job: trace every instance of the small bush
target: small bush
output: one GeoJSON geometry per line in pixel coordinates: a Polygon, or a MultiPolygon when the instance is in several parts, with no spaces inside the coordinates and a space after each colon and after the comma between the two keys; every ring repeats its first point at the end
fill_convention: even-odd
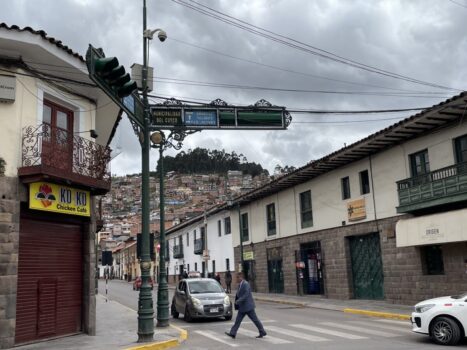
{"type": "Polygon", "coordinates": [[[5,167],[6,163],[3,158],[0,158],[0,176],[4,176],[5,171],[5,167]]]}

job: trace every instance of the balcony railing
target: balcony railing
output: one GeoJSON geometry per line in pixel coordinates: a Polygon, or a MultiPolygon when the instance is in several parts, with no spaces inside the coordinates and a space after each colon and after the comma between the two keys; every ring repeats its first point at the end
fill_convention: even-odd
{"type": "Polygon", "coordinates": [[[440,169],[429,173],[403,180],[397,182],[398,193],[399,197],[399,206],[396,212],[403,213],[416,211],[418,210],[467,200],[467,162],[463,162],[458,164],[440,169]]]}
{"type": "Polygon", "coordinates": [[[199,255],[203,254],[203,241],[200,237],[200,239],[196,239],[194,242],[194,254],[198,254],[199,255]]]}
{"type": "Polygon", "coordinates": [[[178,259],[179,258],[183,258],[184,254],[183,253],[183,246],[181,245],[175,245],[173,249],[173,254],[174,258],[178,259]]]}
{"type": "Polygon", "coordinates": [[[60,128],[53,127],[48,124],[42,124],[38,126],[30,126],[23,129],[22,146],[22,166],[19,170],[19,175],[23,177],[30,176],[45,175],[49,178],[68,180],[69,182],[87,186],[97,189],[97,192],[102,191],[107,192],[110,188],[110,148],[96,143],[60,128]]]}

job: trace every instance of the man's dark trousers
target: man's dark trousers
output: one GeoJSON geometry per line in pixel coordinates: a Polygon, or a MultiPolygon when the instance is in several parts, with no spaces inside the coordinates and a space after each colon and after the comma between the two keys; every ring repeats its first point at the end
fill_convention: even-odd
{"type": "Polygon", "coordinates": [[[251,309],[250,311],[244,312],[238,311],[237,314],[235,322],[233,326],[230,331],[230,334],[235,335],[236,335],[242,321],[245,316],[247,315],[252,321],[258,329],[260,334],[264,334],[266,333],[264,329],[262,324],[258,318],[256,314],[255,309],[251,309]]]}

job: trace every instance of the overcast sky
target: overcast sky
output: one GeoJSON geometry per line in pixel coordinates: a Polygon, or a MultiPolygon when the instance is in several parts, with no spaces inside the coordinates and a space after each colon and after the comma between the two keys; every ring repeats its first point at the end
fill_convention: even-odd
{"type": "MultiPolygon", "coordinates": [[[[219,98],[231,104],[248,105],[262,99],[291,110],[381,110],[432,106],[464,90],[467,83],[467,0],[207,0],[148,0],[148,28],[164,28],[169,38],[162,44],[156,37],[150,44],[150,64],[155,70],[154,95],[206,102],[219,98]],[[199,86],[199,82],[242,86],[234,88],[199,86]],[[261,34],[261,36],[229,24],[226,19],[261,34]],[[426,84],[417,84],[406,80],[422,81],[426,84]],[[205,12],[222,18],[216,19],[205,12]]],[[[45,31],[84,56],[89,43],[103,48],[107,56],[117,56],[128,70],[132,63],[142,63],[142,0],[0,0],[2,7],[0,21],[45,31]]],[[[270,131],[205,131],[189,136],[184,143],[183,150],[199,147],[242,153],[251,161],[259,162],[271,172],[276,164],[298,166],[323,156],[415,113],[411,112],[378,114],[322,115],[292,113],[293,120],[288,130],[270,131]]],[[[120,125],[114,145],[122,151],[112,162],[112,173],[120,174],[141,172],[140,146],[126,117],[120,125]]],[[[155,168],[157,155],[155,151],[151,157],[151,169],[155,168]]]]}

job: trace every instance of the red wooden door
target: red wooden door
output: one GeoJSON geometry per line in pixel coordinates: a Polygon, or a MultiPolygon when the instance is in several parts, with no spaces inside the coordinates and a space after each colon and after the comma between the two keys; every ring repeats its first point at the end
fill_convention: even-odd
{"type": "Polygon", "coordinates": [[[73,154],[73,112],[70,110],[48,101],[44,100],[43,109],[43,122],[42,155],[42,163],[47,166],[51,166],[68,172],[71,171],[73,154]]]}
{"type": "Polygon", "coordinates": [[[19,254],[15,343],[21,343],[63,335],[76,333],[81,331],[83,278],[82,237],[80,226],[76,225],[34,220],[22,218],[20,224],[19,254]]]}

